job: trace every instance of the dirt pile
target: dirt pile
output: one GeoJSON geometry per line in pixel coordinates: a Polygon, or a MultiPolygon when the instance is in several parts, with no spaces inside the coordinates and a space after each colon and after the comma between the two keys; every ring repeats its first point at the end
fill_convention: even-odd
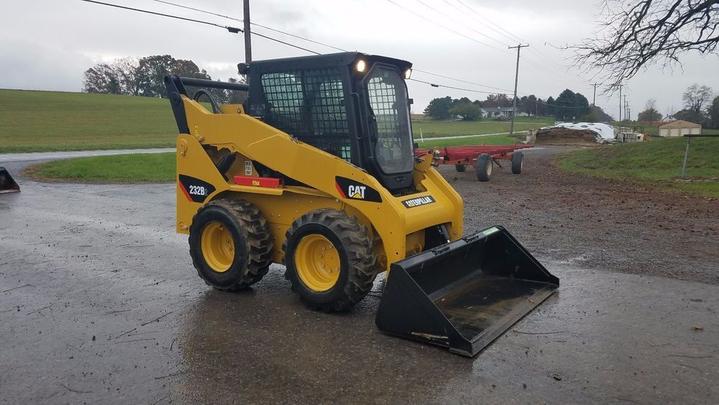
{"type": "Polygon", "coordinates": [[[579,130],[556,127],[554,128],[544,128],[537,131],[536,136],[535,144],[558,145],[599,145],[600,137],[596,132],[589,130],[579,130]]]}

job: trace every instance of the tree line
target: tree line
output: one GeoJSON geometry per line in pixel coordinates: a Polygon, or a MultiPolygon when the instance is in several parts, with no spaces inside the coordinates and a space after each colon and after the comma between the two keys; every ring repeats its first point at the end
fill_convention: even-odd
{"type": "MultiPolygon", "coordinates": [[[[544,100],[534,95],[524,96],[517,99],[517,113],[524,113],[530,116],[552,116],[561,121],[581,121],[602,122],[609,121],[613,119],[599,107],[590,105],[586,97],[580,93],[566,89],[555,98],[551,96],[544,100]]],[[[512,107],[513,99],[507,95],[501,94],[489,94],[485,100],[471,100],[466,97],[455,99],[448,96],[431,100],[424,112],[425,115],[433,119],[442,119],[459,118],[463,120],[472,121],[491,117],[483,117],[482,111],[498,107],[512,107]]]]}
{"type": "MultiPolygon", "coordinates": [[[[190,60],[176,59],[169,55],[154,55],[135,59],[131,58],[119,59],[111,63],[102,63],[94,65],[84,72],[84,92],[95,93],[155,97],[166,97],[164,79],[165,75],[175,75],[194,78],[212,80],[206,70],[200,69],[196,63],[190,60]]],[[[206,89],[220,102],[228,102],[239,97],[231,92],[219,89],[206,89]]],[[[229,78],[229,82],[237,82],[237,79],[229,78]]]]}

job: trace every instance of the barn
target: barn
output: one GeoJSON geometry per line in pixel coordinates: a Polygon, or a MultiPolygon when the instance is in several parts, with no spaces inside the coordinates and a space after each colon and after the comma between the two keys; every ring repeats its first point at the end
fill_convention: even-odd
{"type": "Polygon", "coordinates": [[[677,137],[691,134],[692,135],[700,135],[702,132],[702,126],[698,124],[687,121],[681,120],[675,120],[659,126],[659,136],[664,137],[677,137]]]}

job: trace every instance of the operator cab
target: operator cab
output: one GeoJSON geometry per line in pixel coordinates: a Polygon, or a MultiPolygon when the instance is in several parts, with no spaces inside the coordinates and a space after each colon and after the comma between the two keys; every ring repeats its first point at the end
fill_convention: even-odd
{"type": "Polygon", "coordinates": [[[405,80],[411,74],[411,63],[396,59],[353,52],[259,61],[254,61],[249,65],[239,64],[240,74],[246,74],[249,80],[249,97],[245,104],[248,113],[304,142],[348,161],[372,174],[392,193],[402,193],[413,188],[414,159],[408,93],[405,80]]]}

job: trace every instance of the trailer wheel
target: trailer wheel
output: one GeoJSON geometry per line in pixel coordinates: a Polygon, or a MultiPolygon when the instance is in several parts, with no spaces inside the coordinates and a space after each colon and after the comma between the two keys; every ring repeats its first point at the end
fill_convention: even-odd
{"type": "Polygon", "coordinates": [[[460,172],[465,172],[466,168],[467,167],[463,164],[456,164],[455,167],[456,171],[462,173],[460,172]]]}
{"type": "Polygon", "coordinates": [[[304,304],[313,309],[329,312],[348,311],[368,294],[378,271],[377,258],[373,248],[373,240],[366,228],[344,212],[330,209],[321,209],[307,214],[295,221],[287,232],[283,248],[285,257],[286,272],[285,277],[291,282],[293,291],[297,292],[304,304]]]}
{"type": "Polygon", "coordinates": [[[273,243],[269,225],[256,206],[246,201],[230,199],[220,199],[209,203],[197,212],[190,227],[189,246],[193,264],[201,278],[208,284],[219,290],[234,291],[245,289],[257,282],[267,273],[271,261],[270,256],[273,243]]]}
{"type": "Polygon", "coordinates": [[[512,153],[511,166],[511,170],[513,174],[521,174],[521,172],[523,168],[523,153],[520,151],[516,151],[512,153]]]}
{"type": "Polygon", "coordinates": [[[487,182],[490,178],[492,173],[493,165],[492,159],[490,155],[486,154],[481,154],[477,159],[475,164],[475,168],[476,174],[478,181],[483,182],[487,182]]]}

